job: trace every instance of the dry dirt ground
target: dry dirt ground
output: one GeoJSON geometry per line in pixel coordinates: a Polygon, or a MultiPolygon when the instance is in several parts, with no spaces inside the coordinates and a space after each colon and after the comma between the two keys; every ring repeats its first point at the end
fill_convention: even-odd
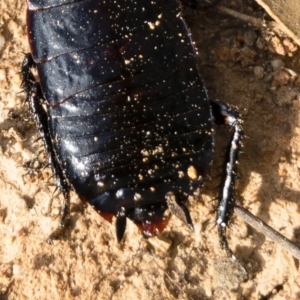
{"type": "MultiPolygon", "coordinates": [[[[84,212],[75,194],[72,195],[72,211],[70,226],[63,237],[51,246],[44,241],[57,224],[62,202],[62,195],[53,197],[54,185],[49,168],[42,169],[37,173],[24,168],[24,164],[38,156],[41,162],[46,162],[40,142],[36,142],[37,130],[24,102],[25,95],[19,93],[21,80],[19,72],[24,52],[28,52],[25,21],[25,0],[1,0],[0,7],[0,222],[0,299],[142,299],[300,299],[299,261],[236,217],[232,217],[232,225],[228,231],[229,243],[235,254],[249,270],[248,280],[237,264],[233,263],[220,248],[215,224],[216,195],[222,158],[227,129],[216,127],[218,142],[216,146],[213,180],[206,183],[202,197],[190,208],[196,231],[190,232],[178,219],[172,218],[163,236],[172,242],[170,250],[163,248],[169,244],[161,241],[161,246],[153,246],[143,238],[135,226],[129,223],[124,242],[117,244],[114,226],[106,222],[89,207],[84,212]]],[[[299,179],[300,157],[300,129],[299,118],[300,96],[300,52],[290,39],[264,28],[256,28],[212,9],[196,11],[185,9],[185,14],[199,52],[199,67],[211,98],[225,101],[238,107],[244,120],[245,139],[243,153],[240,157],[240,176],[237,189],[237,200],[247,209],[300,246],[300,188],[299,179]]],[[[253,0],[222,2],[235,10],[262,20],[269,18],[253,0]]],[[[41,167],[36,160],[35,168],[41,167]]]]}

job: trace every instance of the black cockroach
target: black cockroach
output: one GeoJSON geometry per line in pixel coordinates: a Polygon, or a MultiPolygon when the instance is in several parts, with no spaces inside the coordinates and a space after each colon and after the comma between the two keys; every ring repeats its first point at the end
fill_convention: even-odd
{"type": "Polygon", "coordinates": [[[180,5],[177,0],[127,0],[105,1],[83,0],[28,0],[27,24],[31,53],[26,56],[22,66],[23,86],[27,94],[27,100],[35,116],[53,171],[56,175],[58,188],[64,193],[65,201],[60,227],[49,237],[49,241],[58,236],[69,213],[69,192],[73,188],[83,202],[88,202],[101,216],[110,221],[116,216],[117,239],[121,241],[126,227],[126,218],[130,218],[146,236],[161,232],[169,221],[169,211],[192,227],[192,221],[185,203],[189,197],[199,193],[203,180],[210,172],[214,141],[213,124],[230,124],[234,130],[228,153],[225,174],[217,214],[217,223],[222,246],[230,253],[225,236],[225,229],[234,206],[234,189],[238,156],[242,135],[241,123],[237,111],[225,103],[209,100],[196,63],[196,55],[190,33],[181,15],[180,5]],[[37,81],[30,68],[37,68],[37,81]]]}

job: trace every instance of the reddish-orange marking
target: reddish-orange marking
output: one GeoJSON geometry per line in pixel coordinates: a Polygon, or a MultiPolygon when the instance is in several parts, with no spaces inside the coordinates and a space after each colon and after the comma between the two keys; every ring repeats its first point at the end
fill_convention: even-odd
{"type": "Polygon", "coordinates": [[[135,223],[142,232],[147,236],[152,236],[161,233],[167,225],[168,224],[170,217],[169,219],[168,217],[163,220],[159,221],[149,224],[144,223],[140,224],[135,223]]]}

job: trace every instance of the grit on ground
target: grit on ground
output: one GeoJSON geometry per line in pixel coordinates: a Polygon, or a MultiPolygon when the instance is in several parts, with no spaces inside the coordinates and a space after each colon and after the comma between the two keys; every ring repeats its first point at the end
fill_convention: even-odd
{"type": "MultiPolygon", "coordinates": [[[[21,79],[19,74],[23,53],[29,51],[25,28],[25,17],[26,3],[22,0],[2,0],[0,7],[0,173],[0,299],[49,299],[49,295],[54,299],[123,299],[129,298],[146,299],[256,299],[265,296],[271,296],[275,299],[296,299],[300,297],[299,261],[234,216],[228,232],[228,241],[235,254],[247,266],[252,277],[247,282],[238,266],[228,259],[220,248],[215,223],[216,195],[222,158],[227,138],[227,129],[217,128],[217,140],[212,181],[207,181],[201,199],[192,203],[190,208],[195,227],[195,233],[185,228],[179,220],[172,218],[164,234],[165,238],[173,243],[169,250],[169,242],[157,241],[149,242],[143,238],[135,226],[129,222],[124,242],[117,244],[114,226],[106,222],[89,207],[84,212],[76,195],[72,193],[72,211],[70,226],[63,237],[51,246],[45,243],[45,239],[58,223],[63,196],[52,196],[55,188],[50,168],[40,168],[39,173],[22,166],[33,159],[42,148],[35,125],[24,102],[25,95],[20,92],[21,79]]],[[[198,50],[198,63],[211,99],[219,99],[237,106],[243,116],[245,136],[243,153],[239,160],[240,171],[237,189],[237,198],[243,206],[299,245],[299,207],[300,194],[299,175],[300,161],[299,154],[300,144],[299,115],[300,97],[299,90],[300,56],[296,46],[291,40],[262,28],[255,28],[213,10],[199,13],[186,9],[186,17],[198,50]]],[[[263,10],[251,1],[245,1],[242,13],[261,19],[265,17],[263,10]]],[[[240,10],[239,1],[230,1],[231,9],[240,10]]],[[[46,163],[43,152],[39,156],[40,163],[46,163]]],[[[36,170],[41,166],[35,161],[36,170]]]]}

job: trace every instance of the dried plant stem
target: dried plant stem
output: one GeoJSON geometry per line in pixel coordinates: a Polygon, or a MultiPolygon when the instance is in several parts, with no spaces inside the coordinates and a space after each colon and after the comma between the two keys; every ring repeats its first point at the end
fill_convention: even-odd
{"type": "Polygon", "coordinates": [[[261,20],[257,18],[246,15],[236,11],[228,8],[221,5],[218,5],[217,8],[220,12],[227,14],[235,18],[251,24],[258,27],[264,26],[264,22],[261,20]]]}
{"type": "Polygon", "coordinates": [[[277,32],[281,31],[282,32],[291,38],[300,46],[300,38],[296,35],[277,17],[268,6],[264,5],[263,6],[263,1],[257,0],[256,0],[266,11],[275,21],[276,22],[266,22],[260,19],[250,16],[241,13],[218,4],[217,9],[221,12],[231,16],[235,18],[251,24],[254,26],[259,27],[266,27],[272,30],[277,32]]]}
{"type": "Polygon", "coordinates": [[[234,213],[248,224],[258,231],[263,234],[281,247],[287,251],[296,258],[300,260],[300,248],[288,239],[278,232],[261,220],[245,209],[237,205],[236,205],[234,209],[234,213]]]}

